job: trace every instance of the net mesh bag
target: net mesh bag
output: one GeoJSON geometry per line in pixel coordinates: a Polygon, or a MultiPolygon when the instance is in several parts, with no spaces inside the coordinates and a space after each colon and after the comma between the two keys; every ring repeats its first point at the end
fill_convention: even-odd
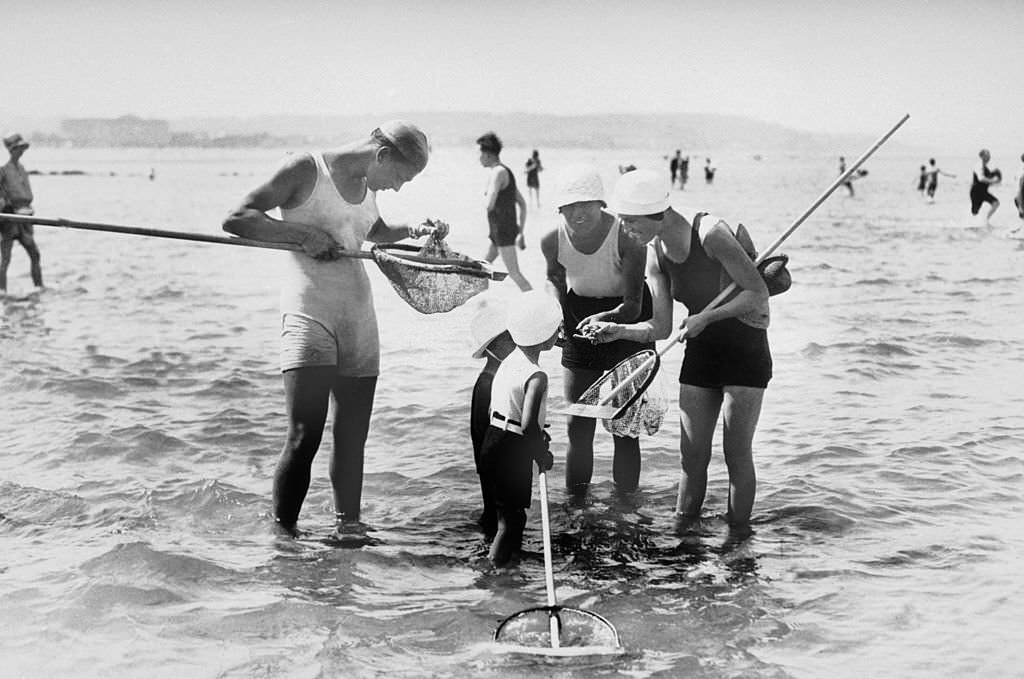
{"type": "Polygon", "coordinates": [[[409,250],[407,246],[375,246],[371,251],[376,264],[402,299],[418,311],[425,314],[449,312],[488,288],[489,275],[474,259],[451,250],[444,241],[431,236],[422,248],[409,250]],[[422,257],[436,261],[421,261],[422,257]]]}
{"type": "Polygon", "coordinates": [[[611,431],[617,435],[638,437],[641,430],[656,431],[665,412],[664,399],[646,393],[652,384],[660,363],[656,351],[644,350],[626,358],[604,374],[581,395],[576,402],[563,409],[566,414],[610,421],[611,431]],[[628,418],[628,423],[620,423],[619,419],[628,418]]]}
{"type": "Polygon", "coordinates": [[[616,436],[634,438],[639,438],[640,434],[654,435],[660,428],[668,408],[668,401],[659,380],[655,379],[647,389],[641,394],[640,398],[633,402],[620,417],[613,419],[608,418],[602,419],[602,424],[605,430],[616,436]]]}

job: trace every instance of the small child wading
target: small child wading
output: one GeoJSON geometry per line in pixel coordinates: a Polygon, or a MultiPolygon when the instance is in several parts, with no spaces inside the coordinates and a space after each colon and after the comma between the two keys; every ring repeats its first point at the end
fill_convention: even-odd
{"type": "Polygon", "coordinates": [[[481,449],[491,418],[491,391],[494,377],[502,362],[516,347],[507,329],[507,309],[502,300],[486,299],[473,316],[470,327],[474,350],[471,357],[487,359],[474,384],[471,397],[470,420],[470,430],[476,471],[480,477],[483,509],[478,522],[488,540],[493,539],[497,528],[497,517],[493,499],[484,483],[485,476],[481,462],[481,449]]]}
{"type": "Polygon", "coordinates": [[[508,331],[517,347],[504,359],[493,378],[490,421],[481,446],[479,468],[484,495],[493,501],[497,520],[497,528],[489,553],[490,559],[495,566],[504,566],[520,551],[526,519],[526,509],[531,505],[533,462],[544,472],[552,467],[553,458],[549,450],[549,438],[544,430],[546,420],[548,376],[538,365],[539,354],[554,347],[562,319],[561,307],[554,298],[540,291],[532,291],[516,296],[508,311],[508,331]]]}

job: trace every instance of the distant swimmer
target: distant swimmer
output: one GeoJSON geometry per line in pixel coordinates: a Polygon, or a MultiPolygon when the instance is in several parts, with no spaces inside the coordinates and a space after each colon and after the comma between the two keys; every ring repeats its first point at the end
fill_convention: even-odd
{"type": "Polygon", "coordinates": [[[1021,155],[1022,167],[1018,179],[1017,191],[1014,200],[1014,202],[1018,210],[1018,216],[1024,221],[1024,154],[1021,155]]]}
{"type": "Polygon", "coordinates": [[[983,203],[988,202],[991,206],[985,217],[985,224],[990,226],[990,219],[999,206],[999,201],[989,191],[990,187],[1001,181],[1001,173],[996,169],[991,169],[987,166],[991,158],[989,149],[982,149],[979,153],[980,163],[973,172],[970,191],[971,209],[971,214],[977,216],[983,203]]]}
{"type": "Polygon", "coordinates": [[[526,181],[529,193],[534,199],[536,208],[540,206],[539,177],[539,173],[544,169],[539,156],[539,151],[535,149],[532,153],[531,157],[527,160],[525,165],[526,181]]]}
{"type": "Polygon", "coordinates": [[[933,199],[937,188],[938,178],[940,174],[951,178],[955,178],[955,174],[946,173],[937,167],[935,159],[931,158],[929,161],[929,167],[927,170],[927,174],[928,178],[926,191],[929,199],[933,199]]]}
{"type": "MultiPolygon", "coordinates": [[[[34,215],[32,204],[34,198],[29,180],[29,173],[19,160],[30,145],[20,134],[13,134],[3,139],[10,156],[9,162],[0,168],[0,213],[23,215],[34,215]]],[[[30,268],[32,280],[37,291],[42,290],[43,286],[39,250],[34,239],[34,225],[24,223],[15,223],[0,221],[0,297],[6,293],[7,283],[7,273],[11,260],[14,241],[19,241],[30,258],[30,268]]]]}
{"type": "MultiPolygon", "coordinates": [[[[851,178],[847,178],[842,184],[842,186],[846,187],[851,197],[854,196],[854,190],[851,178]]],[[[846,164],[844,156],[839,156],[839,175],[841,176],[846,173],[846,164]]]]}
{"type": "Polygon", "coordinates": [[[674,156],[671,159],[669,164],[670,174],[670,187],[675,188],[680,169],[681,157],[681,150],[677,149],[674,156]]]}
{"type": "Polygon", "coordinates": [[[706,158],[706,162],[704,168],[705,180],[707,184],[713,184],[716,168],[712,166],[710,158],[706,158]]]}
{"type": "Polygon", "coordinates": [[[688,179],[689,155],[680,159],[678,171],[679,187],[681,190],[685,188],[685,185],[688,179]]]}

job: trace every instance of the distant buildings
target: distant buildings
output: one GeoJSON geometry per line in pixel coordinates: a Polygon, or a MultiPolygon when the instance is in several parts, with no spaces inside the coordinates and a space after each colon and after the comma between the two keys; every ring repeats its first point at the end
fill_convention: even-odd
{"type": "Polygon", "coordinates": [[[94,118],[78,119],[65,119],[61,125],[62,135],[75,146],[102,147],[156,147],[168,145],[171,140],[170,125],[168,121],[155,119],[149,120],[129,115],[113,119],[94,118]]]}
{"type": "Polygon", "coordinates": [[[32,140],[40,145],[86,147],[171,147],[216,148],[251,147],[277,148],[304,145],[307,141],[306,137],[297,135],[277,136],[265,132],[245,133],[216,133],[184,131],[172,132],[169,121],[158,119],[144,119],[130,114],[116,118],[98,118],[66,119],[61,122],[59,135],[37,132],[32,135],[32,140]]]}

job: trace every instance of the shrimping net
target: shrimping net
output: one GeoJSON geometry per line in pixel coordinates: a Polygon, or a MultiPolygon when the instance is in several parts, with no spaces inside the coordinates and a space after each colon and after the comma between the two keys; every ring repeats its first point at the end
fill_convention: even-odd
{"type": "Polygon", "coordinates": [[[615,653],[621,650],[618,633],[609,621],[595,613],[580,609],[557,606],[542,606],[521,611],[503,620],[494,634],[494,642],[519,652],[552,655],[569,655],[615,653]],[[553,615],[557,620],[558,639],[552,641],[550,619],[553,615]]]}
{"type": "Polygon", "coordinates": [[[667,408],[665,400],[657,391],[649,392],[660,364],[660,359],[654,350],[648,349],[629,356],[607,372],[582,394],[576,402],[566,407],[563,412],[570,415],[606,420],[605,427],[616,435],[638,437],[642,431],[653,435],[660,426],[667,408]]]}
{"type": "Polygon", "coordinates": [[[371,251],[376,264],[402,299],[418,311],[425,314],[448,312],[461,305],[474,296],[486,290],[493,275],[483,268],[480,262],[452,250],[444,241],[431,236],[422,248],[402,245],[374,246],[371,251]]]}
{"type": "Polygon", "coordinates": [[[642,433],[651,436],[658,432],[670,405],[659,382],[656,378],[635,402],[625,410],[622,415],[614,419],[608,418],[602,419],[602,424],[605,430],[616,436],[638,438],[642,433]]]}

